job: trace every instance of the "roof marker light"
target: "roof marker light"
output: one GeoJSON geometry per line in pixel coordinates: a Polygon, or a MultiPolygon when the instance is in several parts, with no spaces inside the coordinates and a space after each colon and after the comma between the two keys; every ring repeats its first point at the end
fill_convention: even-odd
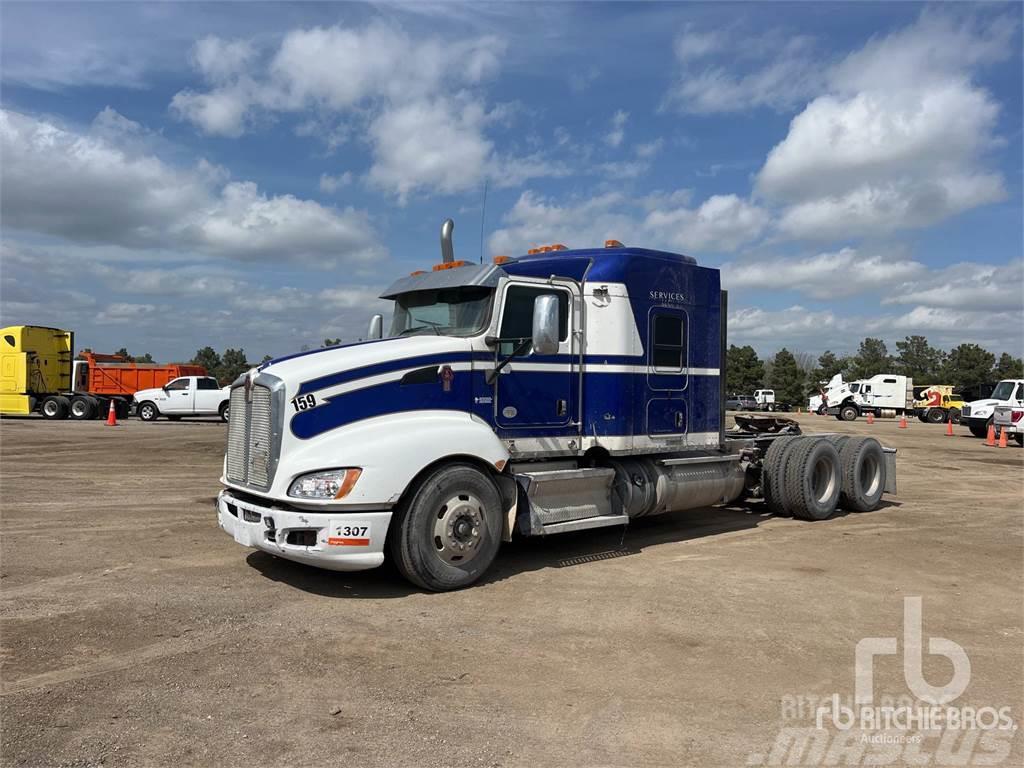
{"type": "Polygon", "coordinates": [[[432,267],[432,271],[439,271],[466,266],[468,262],[461,260],[456,260],[454,261],[437,264],[432,267]]]}
{"type": "Polygon", "coordinates": [[[532,249],[528,249],[527,254],[529,255],[533,255],[537,254],[541,252],[541,249],[537,248],[530,248],[532,249]]]}
{"type": "Polygon", "coordinates": [[[540,252],[545,253],[550,252],[554,249],[549,245],[545,245],[540,248],[540,252]]]}
{"type": "Polygon", "coordinates": [[[498,265],[510,262],[512,258],[506,255],[497,255],[492,258],[492,264],[498,265]]]}
{"type": "Polygon", "coordinates": [[[605,241],[604,248],[620,248],[624,247],[620,241],[613,239],[609,239],[605,241]]]}
{"type": "Polygon", "coordinates": [[[423,270],[417,270],[410,273],[410,276],[416,276],[424,274],[426,274],[427,273],[423,270]]]}
{"type": "Polygon", "coordinates": [[[549,247],[553,251],[557,251],[568,250],[567,246],[563,244],[554,244],[549,247]]]}

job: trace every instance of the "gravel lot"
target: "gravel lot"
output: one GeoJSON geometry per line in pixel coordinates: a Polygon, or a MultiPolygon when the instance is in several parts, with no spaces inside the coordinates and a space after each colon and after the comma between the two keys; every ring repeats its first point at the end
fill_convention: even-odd
{"type": "MultiPolygon", "coordinates": [[[[2,752],[4,765],[49,766],[123,765],[742,766],[768,755],[795,702],[854,690],[854,648],[860,638],[902,635],[904,596],[922,595],[924,635],[956,640],[971,658],[971,681],[957,705],[1010,707],[1017,723],[1024,717],[1022,649],[1022,491],[1024,450],[987,448],[961,428],[947,438],[942,425],[853,422],[801,415],[805,430],[869,433],[899,450],[899,494],[877,511],[811,523],[767,516],[758,507],[702,510],[641,521],[622,531],[587,532],[505,545],[486,583],[454,594],[420,594],[387,570],[344,575],[321,571],[241,548],[217,528],[213,509],[226,428],[215,422],[100,423],[7,419],[2,421],[0,621],[2,752]]],[[[893,657],[876,662],[875,691],[906,693],[902,667],[893,657]]],[[[938,685],[950,677],[949,662],[928,655],[924,675],[938,685]]],[[[1020,735],[1003,745],[1006,765],[1024,764],[1020,735]]]]}

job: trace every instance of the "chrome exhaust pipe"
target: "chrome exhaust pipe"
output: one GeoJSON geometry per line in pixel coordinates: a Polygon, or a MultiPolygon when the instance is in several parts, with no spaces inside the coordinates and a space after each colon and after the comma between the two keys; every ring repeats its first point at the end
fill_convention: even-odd
{"type": "Polygon", "coordinates": [[[441,228],[440,240],[441,246],[442,262],[446,264],[454,261],[454,254],[452,238],[454,226],[454,221],[449,218],[444,221],[441,228]]]}

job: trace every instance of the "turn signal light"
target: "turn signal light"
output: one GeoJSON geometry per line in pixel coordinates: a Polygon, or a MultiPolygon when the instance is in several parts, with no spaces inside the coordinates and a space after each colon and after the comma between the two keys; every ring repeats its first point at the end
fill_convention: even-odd
{"type": "Polygon", "coordinates": [[[620,241],[612,239],[605,240],[604,248],[620,248],[624,247],[620,241]]]}
{"type": "Polygon", "coordinates": [[[461,259],[450,262],[433,265],[433,271],[440,271],[465,266],[469,263],[461,259]]]}

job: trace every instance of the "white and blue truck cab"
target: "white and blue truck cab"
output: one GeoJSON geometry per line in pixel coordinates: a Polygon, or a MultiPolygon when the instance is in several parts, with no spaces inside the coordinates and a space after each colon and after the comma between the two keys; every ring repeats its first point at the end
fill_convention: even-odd
{"type": "Polygon", "coordinates": [[[847,509],[874,509],[885,492],[895,492],[895,454],[871,438],[798,436],[798,427],[768,417],[768,431],[724,429],[726,299],[717,272],[686,256],[607,242],[603,248],[571,250],[556,244],[481,266],[453,259],[450,219],[442,229],[442,263],[398,280],[381,295],[395,303],[389,332],[382,335],[380,315],[371,320],[370,340],[273,359],[239,378],[232,387],[222,491],[217,500],[218,524],[239,543],[277,556],[339,571],[374,568],[389,555],[405,578],[428,590],[448,590],[472,584],[491,565],[502,540],[626,524],[634,518],[760,496],[775,513],[824,520],[842,503],[847,509]]]}

